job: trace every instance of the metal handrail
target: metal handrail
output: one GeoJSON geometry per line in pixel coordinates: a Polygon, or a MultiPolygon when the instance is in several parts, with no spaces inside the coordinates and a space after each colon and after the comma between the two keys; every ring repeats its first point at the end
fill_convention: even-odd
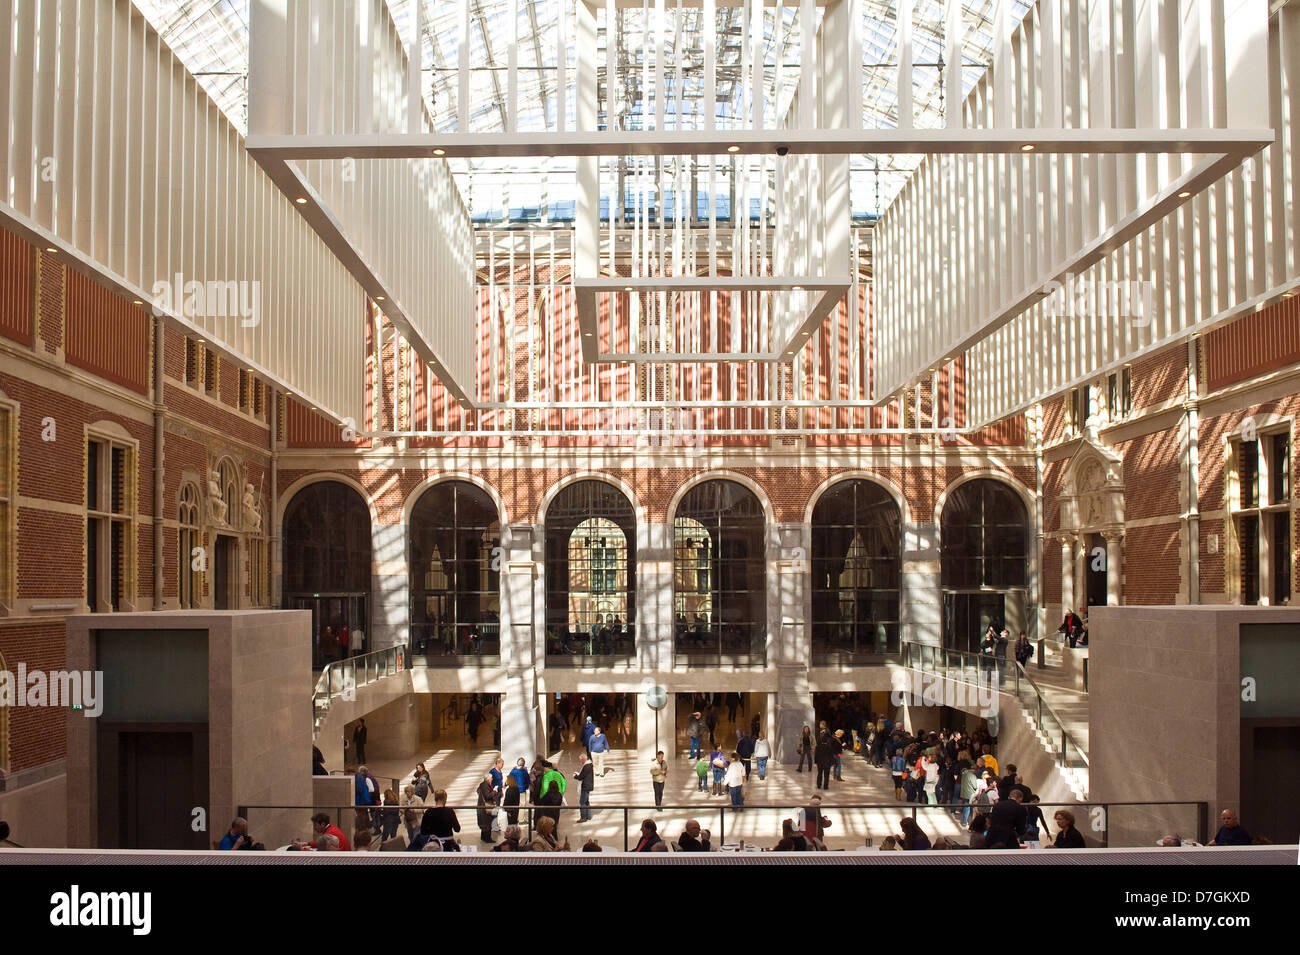
{"type": "Polygon", "coordinates": [[[365,685],[385,676],[393,675],[407,669],[407,649],[403,644],[370,651],[357,656],[329,663],[322,671],[313,689],[312,701],[314,715],[327,712],[334,696],[342,694],[349,686],[347,676],[350,670],[353,678],[351,685],[353,689],[365,685]],[[358,679],[358,669],[362,675],[358,679]]]}
{"type": "MultiPolygon", "coordinates": [[[[733,818],[733,809],[728,803],[655,806],[649,803],[593,804],[587,807],[570,803],[558,805],[541,805],[528,801],[516,806],[503,807],[499,801],[485,807],[467,803],[444,807],[466,815],[461,831],[472,834],[477,828],[475,815],[480,808],[485,808],[494,814],[500,809],[519,813],[519,826],[530,842],[536,816],[551,811],[571,817],[584,811],[622,813],[624,851],[629,851],[633,820],[636,815],[664,819],[665,814],[682,813],[692,817],[717,818],[717,845],[725,843],[727,820],[733,818]]],[[[1189,800],[1123,802],[1094,800],[1070,802],[1052,800],[1038,804],[1045,817],[1050,817],[1048,810],[1069,809],[1078,817],[1088,816],[1091,809],[1100,808],[1102,820],[1108,820],[1115,809],[1149,806],[1170,807],[1195,807],[1198,842],[1204,844],[1208,838],[1209,802],[1189,800]]],[[[433,806],[370,805],[325,806],[239,805],[236,810],[238,815],[248,820],[254,811],[299,811],[313,814],[324,808],[333,810],[332,821],[346,820],[347,811],[364,813],[413,810],[419,815],[433,806]]],[[[966,802],[947,803],[865,803],[823,804],[821,808],[824,813],[840,813],[847,810],[872,810],[904,813],[917,822],[920,812],[954,812],[971,807],[966,802]]],[[[771,804],[745,803],[744,811],[765,811],[792,812],[791,803],[771,804]]],[[[1109,842],[1109,825],[1104,823],[1100,840],[1104,848],[1109,842]]]]}
{"type": "MultiPolygon", "coordinates": [[[[1037,698],[1039,709],[1037,720],[1040,726],[1042,725],[1041,711],[1045,709],[1061,728],[1063,744],[1067,741],[1072,745],[1084,762],[1085,766],[1090,766],[1086,751],[1069,733],[1064,722],[1046,699],[1041,690],[1021,664],[1016,661],[1017,678],[1016,683],[1018,692],[1021,675],[1033,689],[1037,698]]],[[[1065,755],[1063,751],[1061,757],[1063,762],[1065,755]]]]}
{"type": "MultiPolygon", "coordinates": [[[[1061,753],[1056,756],[1057,765],[1063,768],[1069,768],[1067,760],[1068,748],[1072,747],[1082,760],[1085,766],[1090,766],[1086,750],[1070,734],[1063,721],[1043,695],[1041,690],[1019,661],[1013,661],[1015,666],[1015,695],[1020,699],[1020,679],[1022,675],[1033,690],[1037,701],[1036,723],[1041,727],[1045,725],[1043,718],[1044,711],[1055,720],[1061,731],[1061,753]]],[[[969,658],[975,661],[974,669],[981,672],[1001,660],[1004,666],[1007,661],[1005,657],[990,659],[987,654],[943,648],[904,640],[903,666],[925,672],[926,652],[913,652],[913,648],[943,655],[944,663],[942,671],[934,668],[928,672],[941,672],[945,678],[949,678],[949,669],[946,662],[949,654],[954,654],[961,658],[969,658]],[[915,665],[914,660],[919,661],[921,665],[915,665]]],[[[1000,676],[998,687],[999,692],[1008,692],[1003,686],[1000,676]]]]}

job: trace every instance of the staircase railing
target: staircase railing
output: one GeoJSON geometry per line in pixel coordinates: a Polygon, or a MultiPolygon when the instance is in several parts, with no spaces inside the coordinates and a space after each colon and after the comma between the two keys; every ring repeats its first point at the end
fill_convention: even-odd
{"type": "Polygon", "coordinates": [[[1059,769],[1086,771],[1089,765],[1086,749],[1077,742],[1027,671],[1014,659],[909,642],[903,642],[903,666],[941,676],[946,679],[986,685],[993,683],[1002,693],[1012,693],[1050,743],[1049,752],[1054,748],[1060,751],[1051,753],[1059,769]]]}
{"type": "Polygon", "coordinates": [[[407,648],[403,644],[371,651],[367,653],[346,659],[332,662],[322,670],[314,687],[312,699],[315,724],[318,728],[328,711],[333,697],[355,692],[356,688],[369,684],[407,669],[407,648]]]}

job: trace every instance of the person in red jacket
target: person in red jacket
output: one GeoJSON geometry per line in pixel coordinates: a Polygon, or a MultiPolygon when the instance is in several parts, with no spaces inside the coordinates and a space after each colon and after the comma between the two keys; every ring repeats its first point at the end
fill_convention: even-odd
{"type": "Polygon", "coordinates": [[[320,836],[327,834],[334,836],[338,840],[340,851],[352,851],[352,846],[347,837],[339,827],[332,824],[329,815],[322,813],[318,813],[312,816],[312,828],[318,840],[304,843],[296,839],[293,844],[297,849],[309,848],[316,849],[320,836]]]}

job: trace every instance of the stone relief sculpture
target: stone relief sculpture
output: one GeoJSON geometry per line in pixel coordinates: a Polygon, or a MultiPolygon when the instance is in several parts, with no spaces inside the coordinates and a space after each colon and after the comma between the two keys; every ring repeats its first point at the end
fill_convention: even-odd
{"type": "Polygon", "coordinates": [[[262,520],[255,487],[251,484],[245,482],[242,505],[242,519],[244,528],[254,534],[260,533],[262,526],[262,520]]]}
{"type": "Polygon", "coordinates": [[[221,485],[221,476],[218,470],[209,468],[207,499],[207,512],[208,522],[212,524],[226,524],[228,513],[228,507],[223,497],[221,485]]]}

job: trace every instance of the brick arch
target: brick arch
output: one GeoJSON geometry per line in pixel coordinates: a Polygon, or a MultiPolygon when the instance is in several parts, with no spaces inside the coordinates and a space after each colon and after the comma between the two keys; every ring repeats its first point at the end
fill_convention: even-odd
{"type": "Polygon", "coordinates": [[[679,506],[686,494],[695,487],[712,480],[729,480],[741,485],[754,494],[762,507],[766,521],[769,527],[776,523],[775,511],[767,491],[754,477],[739,471],[723,469],[699,472],[678,487],[669,502],[665,514],[666,522],[672,524],[679,506]]]}

